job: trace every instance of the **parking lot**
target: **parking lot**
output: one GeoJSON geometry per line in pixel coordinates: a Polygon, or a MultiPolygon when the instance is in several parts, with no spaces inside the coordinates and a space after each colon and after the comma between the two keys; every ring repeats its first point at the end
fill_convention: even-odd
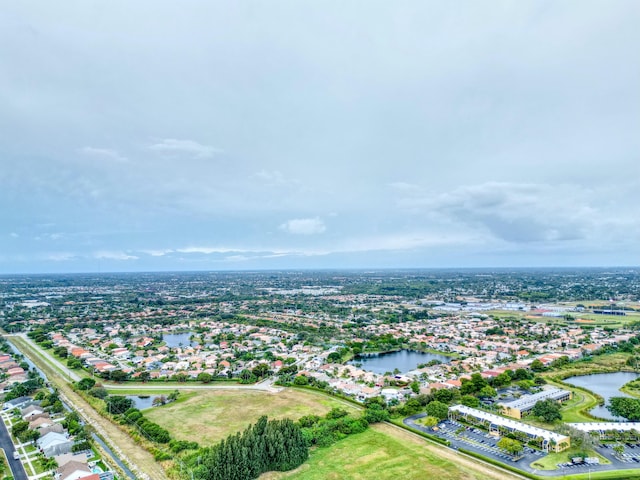
{"type": "Polygon", "coordinates": [[[408,425],[433,435],[438,436],[449,441],[452,448],[457,449],[463,448],[467,450],[473,451],[507,464],[515,464],[520,468],[527,471],[527,466],[545,453],[525,446],[522,455],[516,458],[497,447],[499,437],[490,434],[482,430],[465,426],[455,421],[447,420],[440,423],[436,431],[427,428],[413,422],[405,421],[408,425]],[[457,433],[460,429],[465,429],[457,433]]]}
{"type": "Polygon", "coordinates": [[[440,423],[436,430],[422,426],[415,422],[425,414],[421,414],[406,418],[403,422],[413,428],[450,441],[451,448],[472,451],[527,472],[550,477],[554,476],[602,471],[631,469],[640,468],[640,445],[630,444],[625,444],[625,452],[621,455],[616,455],[613,450],[613,445],[602,445],[597,447],[596,451],[612,463],[603,465],[583,463],[573,463],[569,461],[557,465],[557,470],[541,470],[531,467],[535,462],[546,455],[546,453],[526,446],[521,456],[516,459],[497,447],[498,437],[480,429],[466,426],[454,421],[446,420],[440,423]]]}
{"type": "Polygon", "coordinates": [[[630,444],[623,444],[625,447],[625,452],[621,455],[614,454],[613,449],[613,445],[604,444],[598,449],[600,453],[607,456],[612,455],[616,457],[620,462],[625,463],[640,463],[640,445],[630,444]]]}

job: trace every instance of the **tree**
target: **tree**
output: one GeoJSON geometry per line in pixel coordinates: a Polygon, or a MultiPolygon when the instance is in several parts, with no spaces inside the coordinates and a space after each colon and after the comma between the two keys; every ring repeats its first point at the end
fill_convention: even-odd
{"type": "Polygon", "coordinates": [[[448,406],[445,404],[436,400],[434,400],[426,406],[425,410],[428,416],[432,416],[442,420],[446,419],[448,416],[448,406]]]}
{"type": "Polygon", "coordinates": [[[513,380],[519,381],[520,380],[530,380],[533,378],[533,374],[525,369],[523,368],[517,368],[514,373],[513,380]]]}
{"type": "Polygon", "coordinates": [[[107,410],[110,414],[114,415],[121,414],[133,407],[133,401],[125,396],[111,395],[105,399],[107,406],[107,410]]]}
{"type": "Polygon", "coordinates": [[[334,407],[326,414],[325,418],[330,419],[336,419],[345,417],[349,414],[348,413],[347,411],[343,409],[338,407],[334,407]]]}
{"type": "Polygon", "coordinates": [[[582,451],[586,451],[593,450],[595,446],[594,438],[587,432],[582,431],[570,426],[563,422],[556,430],[557,432],[570,437],[570,442],[572,447],[582,451]]]}
{"type": "Polygon", "coordinates": [[[497,396],[497,391],[493,388],[492,387],[488,385],[484,387],[478,392],[478,396],[482,398],[493,398],[497,396]]]}
{"type": "Polygon", "coordinates": [[[625,450],[625,448],[624,444],[618,444],[613,447],[613,449],[614,453],[618,456],[622,456],[625,450]]]}
{"type": "Polygon", "coordinates": [[[11,431],[13,435],[17,437],[21,435],[23,432],[27,431],[29,426],[29,422],[20,420],[22,421],[20,421],[15,423],[12,427],[11,431]]]}
{"type": "Polygon", "coordinates": [[[170,402],[177,400],[180,394],[179,390],[174,390],[173,392],[168,395],[167,400],[170,402]]]}
{"type": "Polygon", "coordinates": [[[265,377],[269,375],[271,373],[269,369],[269,365],[265,363],[260,363],[252,369],[252,374],[256,377],[260,379],[265,377]]]}
{"type": "Polygon", "coordinates": [[[530,367],[532,371],[537,372],[541,372],[545,370],[546,368],[542,362],[538,359],[536,359],[531,363],[530,367]]]}
{"type": "Polygon", "coordinates": [[[411,382],[409,386],[410,386],[411,390],[416,394],[418,394],[420,390],[420,383],[416,381],[412,381],[414,382],[411,382]]]}
{"type": "Polygon", "coordinates": [[[500,387],[505,386],[510,384],[512,380],[510,376],[507,373],[503,372],[493,378],[491,382],[493,387],[500,387]]]}
{"type": "Polygon", "coordinates": [[[213,447],[203,449],[199,455],[198,463],[193,470],[193,477],[197,480],[240,480],[253,479],[268,471],[285,471],[294,469],[303,463],[308,457],[308,451],[307,442],[300,427],[288,419],[267,421],[267,417],[261,417],[256,424],[249,427],[243,432],[228,437],[213,447]]]}
{"type": "Polygon", "coordinates": [[[197,379],[199,381],[206,384],[210,383],[212,381],[213,377],[210,373],[204,372],[202,372],[198,374],[197,379]]]}
{"type": "Polygon", "coordinates": [[[103,387],[96,387],[98,386],[91,388],[88,393],[92,396],[97,398],[104,399],[108,396],[108,394],[107,390],[103,387]]]}
{"type": "Polygon", "coordinates": [[[444,388],[435,390],[432,394],[433,398],[438,401],[443,403],[448,404],[455,398],[457,393],[457,389],[451,389],[444,388]]]}
{"type": "Polygon", "coordinates": [[[436,426],[439,422],[440,420],[437,418],[432,416],[428,416],[424,418],[422,422],[424,426],[432,428],[436,426]]]}
{"type": "Polygon", "coordinates": [[[517,382],[518,386],[522,389],[526,391],[530,391],[535,385],[535,381],[526,379],[525,380],[521,380],[517,382]]]}
{"type": "Polygon", "coordinates": [[[502,437],[497,443],[497,447],[514,456],[515,456],[523,451],[523,447],[522,443],[517,440],[506,437],[502,437]]]}
{"type": "Polygon", "coordinates": [[[78,369],[82,367],[82,362],[80,359],[73,357],[69,357],[67,361],[67,366],[72,369],[78,369]]]}
{"type": "Polygon", "coordinates": [[[77,388],[84,391],[89,390],[94,387],[94,386],[96,382],[94,379],[90,378],[82,378],[77,384],[77,388]]]}
{"type": "Polygon", "coordinates": [[[381,422],[389,420],[389,413],[381,404],[373,403],[366,407],[364,418],[369,424],[381,422]]]}
{"type": "Polygon", "coordinates": [[[488,385],[487,381],[478,373],[472,374],[470,379],[468,378],[462,378],[461,380],[462,384],[460,388],[460,393],[464,395],[465,394],[475,394],[488,385]]]}
{"type": "Polygon", "coordinates": [[[549,423],[551,423],[557,420],[561,420],[562,416],[560,412],[560,405],[556,401],[549,399],[545,400],[536,402],[536,403],[531,411],[531,414],[549,423]]]}
{"type": "Polygon", "coordinates": [[[240,373],[239,375],[240,383],[244,384],[255,383],[256,379],[252,372],[251,371],[247,369],[243,369],[240,373]]]}
{"type": "Polygon", "coordinates": [[[478,398],[472,395],[463,395],[460,400],[460,404],[473,408],[475,408],[479,406],[480,402],[478,398]]]}
{"type": "Polygon", "coordinates": [[[183,372],[179,372],[175,374],[174,374],[172,378],[172,379],[181,383],[183,383],[187,381],[189,377],[187,373],[183,372]]]}
{"type": "Polygon", "coordinates": [[[121,382],[125,381],[128,377],[127,373],[121,370],[114,370],[109,373],[109,378],[113,381],[117,382],[121,382]]]}
{"type": "Polygon", "coordinates": [[[327,362],[330,363],[340,363],[342,360],[342,356],[337,352],[332,352],[328,355],[327,360],[327,362]]]}
{"type": "Polygon", "coordinates": [[[610,399],[610,405],[607,407],[612,414],[616,416],[623,417],[630,421],[640,421],[640,399],[621,397],[614,397],[610,399]]]}

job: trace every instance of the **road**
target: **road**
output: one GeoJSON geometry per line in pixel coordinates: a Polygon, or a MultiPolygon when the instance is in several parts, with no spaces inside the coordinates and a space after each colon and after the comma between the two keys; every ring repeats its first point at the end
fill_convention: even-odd
{"type": "Polygon", "coordinates": [[[85,423],[89,425],[102,437],[113,452],[128,465],[129,469],[135,474],[136,478],[148,480],[169,480],[162,466],[156,462],[151,454],[135,443],[131,437],[97,412],[81,397],[71,389],[66,376],[61,374],[55,363],[50,362],[41,352],[40,347],[32,347],[32,342],[17,343],[24,341],[22,336],[8,336],[8,340],[14,339],[17,347],[24,346],[23,355],[31,357],[31,360],[38,364],[45,373],[52,385],[56,385],[62,401],[73,406],[85,423]]]}
{"type": "Polygon", "coordinates": [[[7,459],[12,471],[15,480],[28,480],[26,473],[20,460],[15,460],[13,457],[14,446],[6,427],[2,421],[0,421],[0,447],[4,449],[7,459]]]}
{"type": "MultiPolygon", "coordinates": [[[[64,365],[57,359],[47,352],[43,350],[24,333],[12,335],[20,338],[30,346],[34,353],[41,357],[64,378],[70,381],[78,382],[82,377],[75,372],[64,365]]],[[[11,336],[6,336],[10,341],[11,336]]]]}
{"type": "Polygon", "coordinates": [[[185,384],[165,383],[147,383],[129,382],[118,384],[107,382],[103,382],[103,386],[109,390],[143,390],[147,391],[160,390],[241,390],[250,390],[261,391],[269,393],[277,393],[285,389],[281,387],[274,387],[270,381],[266,380],[260,383],[252,385],[244,385],[220,383],[203,384],[183,383],[185,384]]]}

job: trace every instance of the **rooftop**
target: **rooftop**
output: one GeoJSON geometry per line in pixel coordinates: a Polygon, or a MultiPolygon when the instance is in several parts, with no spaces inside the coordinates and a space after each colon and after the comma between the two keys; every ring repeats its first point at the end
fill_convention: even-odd
{"type": "Polygon", "coordinates": [[[472,415],[473,417],[488,421],[495,425],[512,429],[526,433],[529,435],[537,437],[541,437],[548,441],[553,440],[557,443],[559,443],[567,439],[566,436],[537,427],[533,426],[484,411],[462,405],[456,405],[449,408],[449,410],[454,410],[467,415],[472,415]]]}

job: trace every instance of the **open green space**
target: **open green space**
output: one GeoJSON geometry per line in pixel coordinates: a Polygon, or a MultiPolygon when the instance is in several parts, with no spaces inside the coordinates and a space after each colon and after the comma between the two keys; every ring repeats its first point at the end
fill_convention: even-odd
{"type": "Polygon", "coordinates": [[[261,476],[263,480],[297,479],[312,480],[369,480],[401,479],[406,480],[432,478],[442,480],[500,479],[515,478],[509,474],[498,471],[451,452],[446,457],[437,453],[425,441],[385,425],[376,425],[362,433],[350,436],[327,448],[313,450],[308,461],[293,472],[279,473],[272,472],[261,476]]]}
{"type": "Polygon", "coordinates": [[[260,416],[267,415],[271,419],[290,418],[295,420],[309,414],[323,415],[333,408],[338,407],[354,412],[357,408],[350,404],[317,392],[286,389],[278,393],[269,393],[256,391],[220,390],[181,391],[179,401],[145,411],[145,417],[171,432],[175,439],[195,441],[204,446],[214,443],[231,434],[244,430],[248,425],[257,421],[260,416]]]}
{"type": "MultiPolygon", "coordinates": [[[[571,448],[559,453],[550,453],[542,457],[531,464],[532,468],[537,468],[541,470],[557,470],[557,463],[563,463],[570,462],[572,458],[576,456],[582,452],[582,450],[575,448],[571,448]]],[[[610,464],[611,462],[607,459],[594,451],[588,452],[590,457],[596,457],[600,459],[600,464],[610,464]]]]}
{"type": "Polygon", "coordinates": [[[618,352],[590,357],[588,360],[572,362],[548,372],[544,373],[545,378],[557,379],[561,380],[576,375],[585,375],[599,373],[605,373],[623,371],[631,371],[630,367],[625,364],[631,354],[618,352]]]}
{"type": "Polygon", "coordinates": [[[564,404],[561,410],[563,421],[567,423],[586,422],[594,421],[592,419],[581,412],[587,412],[598,405],[598,401],[594,395],[586,391],[577,389],[572,389],[573,393],[573,398],[564,404]]]}

